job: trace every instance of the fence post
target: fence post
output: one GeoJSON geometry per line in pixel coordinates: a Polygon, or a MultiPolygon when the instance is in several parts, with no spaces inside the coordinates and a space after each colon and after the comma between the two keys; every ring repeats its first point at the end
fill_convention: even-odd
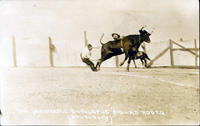
{"type": "Polygon", "coordinates": [[[197,43],[195,38],[194,40],[195,52],[196,56],[195,54],[195,66],[198,66],[198,58],[197,54],[198,56],[197,43]]]}
{"type": "Polygon", "coordinates": [[[116,56],[115,55],[116,67],[119,68],[119,58],[120,57],[116,56]]]}
{"type": "Polygon", "coordinates": [[[52,45],[52,41],[51,37],[48,37],[49,41],[49,53],[50,63],[50,67],[54,67],[53,56],[53,51],[55,48],[53,44],[52,45]]]}
{"type": "Polygon", "coordinates": [[[13,57],[13,66],[16,67],[17,67],[17,63],[16,54],[16,43],[14,35],[12,38],[12,43],[13,57]]]}
{"type": "Polygon", "coordinates": [[[174,67],[174,63],[173,50],[173,44],[171,40],[169,40],[170,51],[170,55],[171,67],[174,67]]]}

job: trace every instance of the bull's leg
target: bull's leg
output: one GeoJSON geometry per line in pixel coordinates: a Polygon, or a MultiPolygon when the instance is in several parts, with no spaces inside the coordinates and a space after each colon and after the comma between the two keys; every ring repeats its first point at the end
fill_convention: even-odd
{"type": "Polygon", "coordinates": [[[127,72],[129,72],[129,68],[131,60],[131,59],[130,55],[128,58],[130,59],[128,59],[127,72]]]}
{"type": "Polygon", "coordinates": [[[135,62],[135,58],[136,60],[137,58],[133,53],[131,57],[134,63],[135,68],[137,68],[137,66],[135,62]]]}
{"type": "Polygon", "coordinates": [[[109,53],[111,54],[106,54],[108,55],[104,56],[100,59],[99,60],[96,65],[96,69],[99,70],[100,70],[100,67],[102,63],[103,62],[108,59],[111,58],[111,57],[116,55],[117,54],[109,53]]]}
{"type": "Polygon", "coordinates": [[[145,59],[144,60],[146,69],[147,67],[147,60],[145,59]]]}
{"type": "Polygon", "coordinates": [[[137,68],[137,66],[134,59],[133,60],[135,68],[137,68]]]}
{"type": "Polygon", "coordinates": [[[142,64],[143,66],[144,64],[143,59],[141,57],[140,60],[142,64]]]}
{"type": "Polygon", "coordinates": [[[120,66],[122,66],[128,58],[128,56],[129,55],[125,54],[125,58],[120,64],[120,66]]]}
{"type": "Polygon", "coordinates": [[[102,61],[100,58],[99,61],[97,63],[95,68],[96,68],[99,72],[100,68],[102,61]]]}

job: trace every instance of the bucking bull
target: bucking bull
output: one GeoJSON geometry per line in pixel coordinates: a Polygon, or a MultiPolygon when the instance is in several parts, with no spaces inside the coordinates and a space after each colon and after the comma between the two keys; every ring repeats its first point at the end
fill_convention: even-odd
{"type": "Polygon", "coordinates": [[[101,45],[102,44],[101,51],[101,57],[98,61],[96,65],[96,67],[99,71],[102,63],[103,62],[108,59],[114,56],[120,55],[124,53],[125,53],[125,58],[121,64],[119,65],[122,66],[124,64],[127,59],[128,59],[127,71],[129,71],[129,68],[131,60],[135,63],[136,56],[139,48],[142,43],[144,42],[151,43],[150,36],[153,31],[150,33],[148,33],[145,29],[144,31],[144,27],[143,27],[139,30],[140,34],[138,35],[131,35],[125,36],[118,40],[110,41],[106,42],[108,43],[102,43],[101,41],[102,37],[103,39],[103,34],[100,40],[101,45]]]}

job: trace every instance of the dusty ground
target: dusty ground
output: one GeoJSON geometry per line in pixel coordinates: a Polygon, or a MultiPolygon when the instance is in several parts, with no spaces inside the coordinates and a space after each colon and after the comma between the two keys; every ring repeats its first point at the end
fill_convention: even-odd
{"type": "Polygon", "coordinates": [[[1,124],[86,124],[199,124],[199,71],[196,69],[171,69],[167,68],[141,69],[131,69],[131,72],[125,72],[125,68],[102,68],[100,72],[93,72],[88,69],[90,68],[8,68],[1,72],[1,91],[2,103],[1,105],[3,114],[1,120],[1,124]]]}

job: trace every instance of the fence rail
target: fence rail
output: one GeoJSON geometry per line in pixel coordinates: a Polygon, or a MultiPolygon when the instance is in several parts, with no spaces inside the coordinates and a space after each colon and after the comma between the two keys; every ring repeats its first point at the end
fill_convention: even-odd
{"type": "MultiPolygon", "coordinates": [[[[199,48],[197,48],[197,41],[198,40],[194,39],[194,47],[192,48],[187,48],[180,44],[172,40],[169,40],[169,46],[163,50],[150,61],[147,65],[149,67],[154,67],[156,66],[152,66],[156,60],[157,60],[161,57],[169,50],[170,52],[170,66],[168,67],[179,68],[177,67],[182,68],[199,68],[198,61],[199,56],[198,51],[199,53],[199,48]],[[193,55],[195,56],[195,64],[194,66],[176,65],[175,66],[174,59],[174,51],[184,51],[188,52],[193,55]],[[174,48],[173,45],[179,46],[175,48],[174,48]],[[178,48],[179,47],[181,48],[178,48]]],[[[50,37],[48,37],[49,45],[49,61],[50,67],[54,67],[54,61],[53,54],[56,48],[52,41],[52,38],[50,37]]],[[[13,61],[13,66],[15,67],[19,66],[17,64],[17,55],[16,44],[16,40],[14,36],[12,38],[12,51],[13,57],[12,55],[13,61]]],[[[115,56],[115,64],[118,69],[119,66],[119,57],[117,56],[115,56]]],[[[84,40],[86,46],[88,43],[86,31],[84,31],[84,40]]],[[[146,52],[145,44],[141,45],[143,46],[144,52],[146,52]]],[[[95,49],[99,49],[101,47],[94,47],[95,49]]]]}
{"type": "Polygon", "coordinates": [[[159,58],[165,54],[169,49],[170,51],[170,62],[171,66],[169,67],[176,68],[199,68],[198,64],[198,60],[199,56],[198,54],[199,48],[197,48],[197,43],[195,38],[194,40],[194,48],[187,48],[180,44],[172,40],[169,40],[169,46],[166,48],[153,59],[146,65],[149,67],[151,67],[154,62],[159,58]],[[195,56],[195,66],[178,65],[175,65],[174,62],[174,51],[186,51],[190,53],[195,56]],[[174,44],[178,46],[179,47],[181,48],[174,48],[173,46],[174,44]]]}

